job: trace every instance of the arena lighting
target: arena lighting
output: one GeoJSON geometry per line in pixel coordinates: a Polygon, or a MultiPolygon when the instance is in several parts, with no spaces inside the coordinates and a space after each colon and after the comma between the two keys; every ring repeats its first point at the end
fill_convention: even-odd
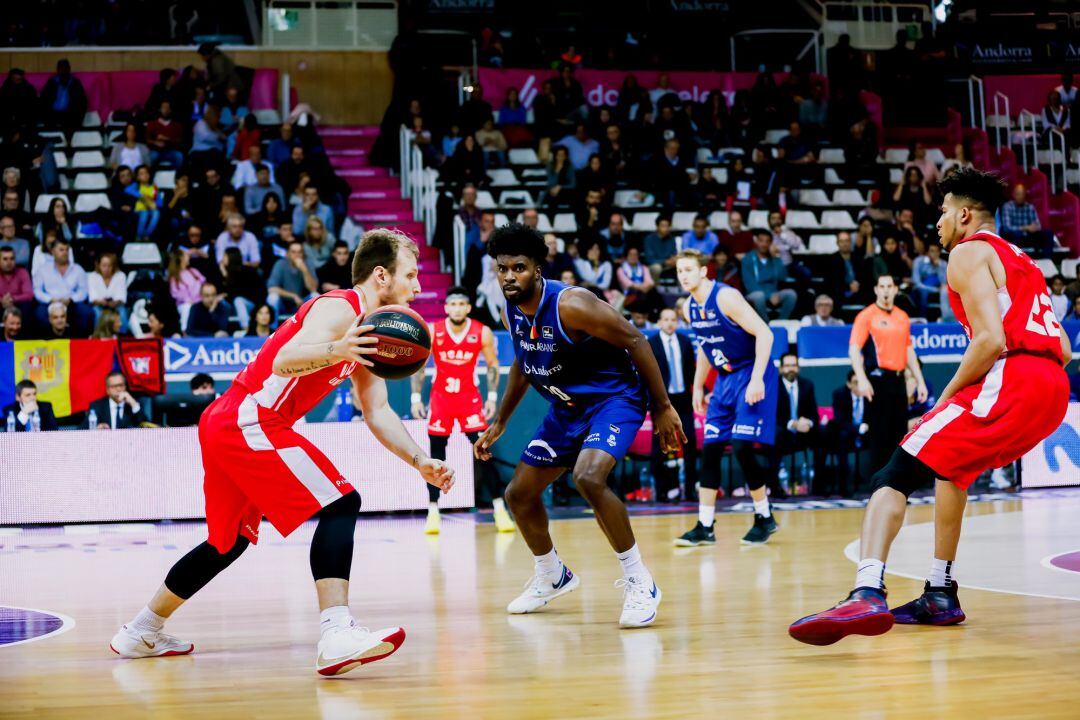
{"type": "Polygon", "coordinates": [[[942,0],[934,9],[934,14],[937,21],[941,23],[945,22],[954,0],[942,0]]]}
{"type": "Polygon", "coordinates": [[[467,85],[463,87],[464,92],[472,93],[475,87],[471,85],[467,85]]]}

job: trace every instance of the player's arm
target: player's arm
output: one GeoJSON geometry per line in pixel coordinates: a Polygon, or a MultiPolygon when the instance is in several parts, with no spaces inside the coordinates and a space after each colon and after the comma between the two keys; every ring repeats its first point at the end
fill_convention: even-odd
{"type": "Polygon", "coordinates": [[[1063,366],[1067,366],[1072,360],[1072,351],[1070,339],[1063,325],[1062,327],[1061,325],[1060,336],[1063,358],[1063,366]]]}
{"type": "Polygon", "coordinates": [[[487,386],[487,398],[484,404],[484,417],[489,420],[495,415],[498,396],[498,390],[500,369],[498,359],[496,339],[491,329],[485,325],[482,331],[482,346],[481,350],[485,361],[487,386]]]}
{"type": "Polygon", "coordinates": [[[873,388],[865,371],[865,365],[862,350],[869,337],[869,328],[866,316],[860,313],[856,318],[852,329],[849,344],[849,357],[857,384],[856,393],[869,401],[873,401],[873,388]]]}
{"type": "Polygon", "coordinates": [[[276,375],[290,377],[307,375],[342,361],[355,362],[368,367],[373,364],[363,356],[376,352],[377,338],[364,336],[374,327],[369,325],[361,325],[351,305],[345,300],[337,298],[325,298],[314,303],[307,315],[300,330],[280,348],[274,360],[273,371],[276,375]]]}
{"type": "Polygon", "coordinates": [[[772,361],[772,347],[774,339],[773,331],[738,291],[730,288],[723,288],[717,297],[721,312],[755,338],[755,361],[745,395],[747,403],[752,405],[762,400],[765,394],[764,375],[768,366],[772,361]]]}
{"type": "Polygon", "coordinates": [[[389,403],[385,381],[365,369],[359,368],[352,374],[352,380],[366,423],[379,442],[397,456],[418,470],[426,482],[440,488],[444,493],[449,491],[453,484],[454,471],[442,461],[430,458],[414,441],[389,403]]]}
{"type": "Polygon", "coordinates": [[[696,354],[696,363],[693,384],[692,403],[694,411],[699,414],[704,414],[706,410],[705,397],[705,383],[709,373],[711,366],[703,350],[699,347],[696,354]]]}
{"type": "Polygon", "coordinates": [[[993,277],[988,260],[989,247],[979,241],[960,245],[951,252],[947,271],[949,284],[960,296],[971,329],[971,339],[956,372],[938,399],[937,406],[941,406],[961,389],[977,382],[988,373],[1005,348],[1005,336],[998,300],[998,289],[993,277]]]}
{"type": "MultiPolygon", "coordinates": [[[[500,405],[494,419],[488,429],[481,434],[474,446],[474,456],[481,460],[489,460],[491,456],[490,448],[504,432],[506,424],[523,397],[528,388],[528,380],[521,371],[516,360],[512,363],[509,373],[507,385],[500,405]]],[[[504,310],[501,315],[503,326],[509,331],[509,324],[504,310]]],[[[485,350],[485,363],[488,357],[485,350]]],[[[484,329],[490,332],[489,328],[484,329]]]]}
{"type": "MultiPolygon", "coordinates": [[[[411,414],[413,418],[420,419],[428,417],[428,411],[423,401],[422,392],[426,374],[423,369],[418,371],[410,377],[411,393],[411,414]]],[[[433,326],[428,323],[429,337],[434,337],[434,331],[433,326]]]]}
{"type": "Polygon", "coordinates": [[[627,351],[638,373],[644,381],[652,402],[652,415],[656,432],[660,437],[661,447],[666,452],[674,451],[687,441],[679,416],[672,406],[656,358],[645,336],[607,303],[600,300],[590,292],[570,289],[559,297],[559,311],[564,327],[590,335],[627,351]]]}
{"type": "Polygon", "coordinates": [[[916,395],[917,402],[922,403],[928,398],[928,390],[913,344],[908,344],[907,351],[907,367],[910,368],[917,384],[916,395]]]}

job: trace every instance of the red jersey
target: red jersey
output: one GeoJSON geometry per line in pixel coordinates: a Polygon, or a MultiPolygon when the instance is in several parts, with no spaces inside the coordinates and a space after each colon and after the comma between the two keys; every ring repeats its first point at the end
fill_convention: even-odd
{"type": "Polygon", "coordinates": [[[461,334],[455,334],[447,320],[443,319],[433,323],[432,357],[434,357],[435,371],[432,384],[428,431],[430,435],[447,436],[453,431],[456,422],[464,433],[477,432],[487,428],[487,424],[483,416],[483,405],[476,380],[476,366],[482,351],[485,326],[475,319],[469,319],[461,334]]]}
{"type": "MultiPolygon", "coordinates": [[[[1045,279],[1040,269],[1021,249],[997,235],[989,232],[979,232],[959,242],[978,240],[986,241],[996,252],[1006,271],[1006,284],[997,291],[1005,336],[1005,354],[1025,353],[1050,357],[1060,365],[1063,361],[1060,336],[1061,328],[1054,315],[1045,279]]],[[[949,287],[949,302],[957,318],[970,339],[971,331],[959,294],[949,287]]]]}
{"type": "Polygon", "coordinates": [[[342,361],[305,376],[285,377],[273,374],[273,366],[277,353],[283,345],[299,332],[307,315],[315,303],[324,298],[340,298],[349,302],[358,317],[363,317],[364,312],[359,294],[354,289],[341,289],[328,292],[305,302],[297,312],[268,337],[256,356],[234,379],[234,385],[241,387],[253,397],[258,406],[275,412],[290,425],[309,411],[353,373],[358,363],[342,361]]]}

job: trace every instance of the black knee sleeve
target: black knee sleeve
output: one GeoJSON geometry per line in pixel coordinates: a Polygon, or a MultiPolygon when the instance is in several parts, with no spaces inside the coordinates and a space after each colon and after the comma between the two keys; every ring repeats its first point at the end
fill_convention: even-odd
{"type": "Polygon", "coordinates": [[[700,484],[702,488],[716,490],[720,489],[722,474],[722,462],[725,444],[721,442],[715,442],[704,445],[702,452],[702,472],[700,478],[700,484]]]}
{"type": "MultiPolygon", "coordinates": [[[[443,436],[429,435],[430,447],[430,454],[432,458],[445,461],[449,437],[443,436]]],[[[439,488],[429,484],[425,483],[429,498],[429,503],[437,503],[440,497],[441,493],[439,488]]]]}
{"type": "Polygon", "coordinates": [[[353,539],[357,517],[361,506],[361,500],[357,491],[352,491],[325,507],[318,514],[318,523],[310,546],[310,562],[313,578],[317,580],[331,578],[349,579],[353,552],[353,539]]]}
{"type": "Polygon", "coordinates": [[[921,461],[898,446],[886,465],[873,475],[871,482],[871,493],[883,487],[889,487],[901,493],[907,498],[916,490],[923,488],[933,483],[936,473],[921,461]]]}
{"type": "Polygon", "coordinates": [[[768,479],[768,473],[772,471],[772,463],[762,456],[759,461],[760,452],[755,450],[753,442],[741,440],[736,440],[732,443],[735,456],[743,472],[748,488],[753,491],[764,487],[768,479]]]}
{"type": "Polygon", "coordinates": [[[165,586],[178,597],[187,600],[213,579],[219,573],[234,562],[244,551],[250,543],[246,537],[238,537],[234,545],[227,553],[221,554],[209,542],[204,542],[190,551],[171,568],[165,580],[165,586]]]}

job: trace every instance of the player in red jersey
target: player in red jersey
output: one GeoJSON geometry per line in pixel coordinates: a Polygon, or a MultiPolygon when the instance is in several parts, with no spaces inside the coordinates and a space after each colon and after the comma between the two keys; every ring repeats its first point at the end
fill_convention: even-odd
{"type": "Polygon", "coordinates": [[[851,634],[876,635],[888,631],[895,624],[953,625],[965,619],[952,575],[968,488],[983,471],[1014,462],[1058,428],[1066,412],[1070,388],[1063,368],[1071,359],[1071,346],[1052,310],[1044,277],[1036,265],[1020,249],[997,236],[993,215],[1004,199],[1004,188],[998,176],[964,168],[938,184],[944,198],[937,227],[943,247],[950,252],[947,268],[950,304],[970,340],[957,371],[935,405],[906,436],[887,465],[873,477],[875,489],[863,519],[859,563],[854,590],[834,608],[796,621],[788,630],[795,640],[825,646],[851,634]],[[935,549],[931,573],[920,597],[889,612],[883,578],[889,548],[903,524],[909,494],[935,477],[935,549]]]}
{"type": "Polygon", "coordinates": [[[111,649],[127,658],[190,654],[194,646],[162,632],[165,619],[257,541],[260,518],[264,516],[285,537],[313,515],[319,516],[311,546],[310,561],[321,613],[316,669],[322,675],[336,675],[392,654],[405,639],[401,627],[371,632],[354,624],[348,609],[348,590],[355,524],[360,506],[359,494],[323,453],[292,427],[340,383],[351,379],[356,387],[365,418],[374,435],[390,451],[417,469],[427,482],[447,492],[453,484],[453,471],[442,461],[430,458],[415,444],[387,400],[386,382],[366,370],[378,339],[364,335],[373,328],[361,324],[366,313],[384,305],[409,303],[420,289],[417,274],[418,248],[410,238],[394,231],[379,228],[363,235],[352,264],[353,288],[335,290],[307,301],[267,339],[255,358],[237,376],[231,387],[203,413],[199,427],[209,539],[177,561],[148,605],[112,639],[111,649]]]}
{"type": "MultiPolygon", "coordinates": [[[[422,395],[424,375],[418,372],[412,379],[412,415],[416,418],[427,418],[432,457],[445,460],[448,440],[456,424],[473,445],[495,412],[498,395],[499,369],[495,338],[490,328],[469,316],[471,305],[468,291],[462,287],[452,287],[447,292],[445,303],[446,318],[431,325],[432,351],[435,367],[430,396],[430,410],[424,405],[422,395]],[[488,392],[486,401],[482,401],[476,381],[476,365],[481,354],[485,361],[488,392]]],[[[478,504],[491,503],[498,532],[513,532],[514,526],[503,502],[498,473],[490,460],[477,460],[474,464],[478,486],[478,504]]],[[[438,506],[439,491],[429,486],[429,508],[425,534],[439,534],[441,524],[438,506]]]]}

